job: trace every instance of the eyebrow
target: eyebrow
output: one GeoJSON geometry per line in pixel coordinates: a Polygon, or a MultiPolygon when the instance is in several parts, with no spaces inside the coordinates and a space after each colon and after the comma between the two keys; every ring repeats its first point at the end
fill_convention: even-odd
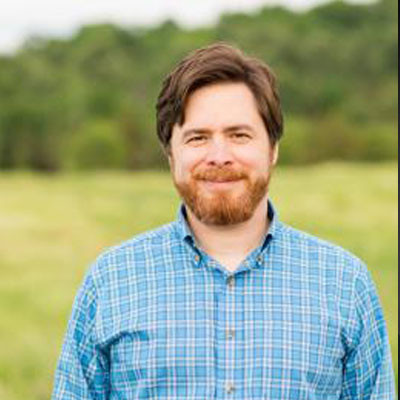
{"type": "MultiPolygon", "coordinates": [[[[254,131],[252,127],[250,125],[244,124],[240,124],[238,125],[234,125],[223,128],[223,132],[232,132],[242,130],[254,131]]],[[[188,136],[192,134],[209,133],[213,132],[212,131],[212,130],[205,128],[194,128],[184,131],[182,138],[184,139],[188,136]]]]}

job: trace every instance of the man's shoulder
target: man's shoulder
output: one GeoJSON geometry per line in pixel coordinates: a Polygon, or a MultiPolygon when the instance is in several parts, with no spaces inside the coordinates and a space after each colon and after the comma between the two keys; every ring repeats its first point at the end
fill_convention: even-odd
{"type": "Polygon", "coordinates": [[[166,241],[169,241],[175,239],[175,222],[172,222],[162,225],[150,230],[139,233],[135,235],[129,239],[122,242],[118,244],[112,246],[104,250],[101,255],[105,256],[138,250],[144,246],[149,246],[162,244],[166,241]]]}
{"type": "MultiPolygon", "coordinates": [[[[282,229],[280,230],[283,242],[283,246],[286,246],[305,255],[310,260],[314,260],[317,262],[321,262],[321,260],[328,260],[347,267],[348,268],[353,268],[355,273],[361,269],[365,268],[364,262],[357,256],[347,249],[338,244],[325,239],[323,239],[312,234],[298,229],[286,224],[282,223],[281,224],[282,229]]],[[[321,263],[322,266],[325,263],[321,263]]]]}
{"type": "Polygon", "coordinates": [[[172,247],[176,239],[175,226],[175,222],[171,222],[153,229],[137,234],[129,239],[107,248],[100,253],[92,264],[89,272],[93,275],[101,278],[104,274],[108,275],[119,271],[121,273],[134,264],[139,264],[147,262],[153,257],[155,257],[166,249],[172,247]]]}

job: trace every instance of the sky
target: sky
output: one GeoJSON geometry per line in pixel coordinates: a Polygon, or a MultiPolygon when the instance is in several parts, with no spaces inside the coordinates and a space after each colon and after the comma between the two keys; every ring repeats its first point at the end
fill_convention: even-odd
{"type": "MultiPolygon", "coordinates": [[[[37,35],[49,37],[67,37],[71,35],[82,25],[95,23],[108,22],[119,24],[125,26],[138,26],[155,25],[168,18],[173,18],[181,25],[189,28],[198,26],[211,24],[217,21],[219,15],[224,12],[233,11],[253,12],[266,5],[281,5],[297,11],[306,10],[316,5],[329,2],[329,0],[146,0],[142,1],[136,0],[14,0],[1,7],[0,16],[0,53],[4,54],[11,53],[21,45],[25,39],[32,35],[37,35]]],[[[368,3],[374,0],[346,0],[353,3],[368,3]]]]}

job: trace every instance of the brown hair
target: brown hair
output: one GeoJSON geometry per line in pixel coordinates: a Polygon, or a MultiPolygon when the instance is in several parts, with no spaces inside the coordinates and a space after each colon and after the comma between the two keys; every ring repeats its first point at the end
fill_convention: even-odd
{"type": "Polygon", "coordinates": [[[157,134],[164,148],[168,151],[173,127],[176,123],[183,125],[185,117],[184,113],[186,103],[191,93],[200,88],[214,83],[225,82],[243,82],[250,88],[256,100],[257,105],[272,144],[273,145],[279,140],[283,132],[283,121],[276,79],[269,66],[257,59],[246,56],[238,49],[226,43],[219,42],[209,46],[196,50],[183,59],[169,75],[163,81],[162,88],[158,97],[156,108],[157,112],[157,134]]]}

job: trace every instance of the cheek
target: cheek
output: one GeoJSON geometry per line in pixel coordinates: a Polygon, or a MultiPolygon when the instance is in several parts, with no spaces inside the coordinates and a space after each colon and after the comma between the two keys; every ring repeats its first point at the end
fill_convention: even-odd
{"type": "Polygon", "coordinates": [[[236,159],[239,164],[244,168],[251,173],[251,172],[260,173],[264,173],[270,169],[270,163],[271,165],[270,158],[268,153],[257,150],[252,149],[252,151],[244,152],[236,155],[236,159]]]}
{"type": "Polygon", "coordinates": [[[188,154],[181,154],[174,162],[174,173],[175,179],[180,181],[184,181],[189,179],[191,174],[195,168],[198,164],[197,158],[193,157],[192,157],[188,154]]]}

